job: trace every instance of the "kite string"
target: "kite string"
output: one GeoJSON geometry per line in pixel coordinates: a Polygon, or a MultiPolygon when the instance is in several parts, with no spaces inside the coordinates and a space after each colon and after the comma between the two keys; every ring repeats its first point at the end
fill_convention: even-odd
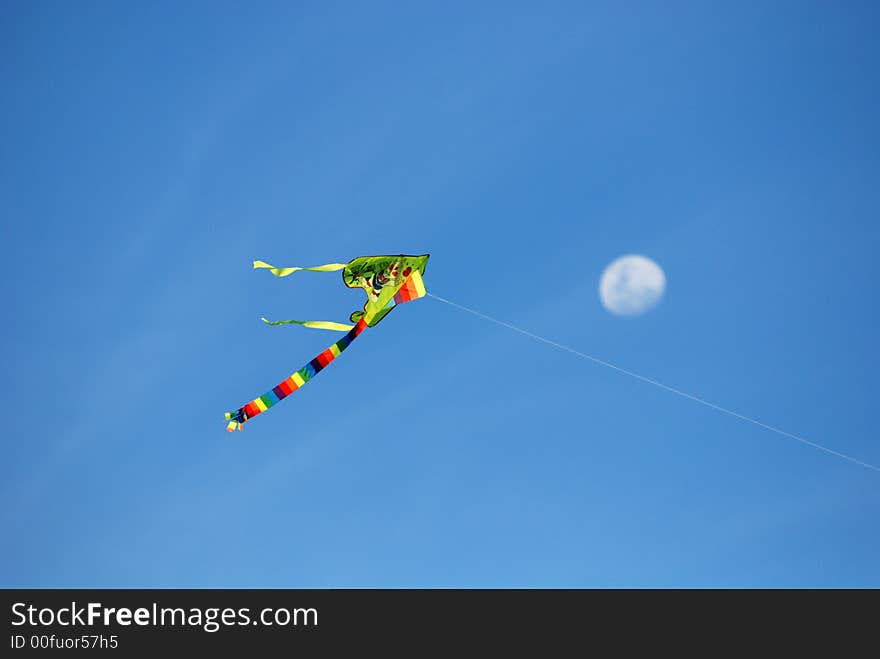
{"type": "Polygon", "coordinates": [[[634,378],[698,403],[704,406],[753,424],[760,427],[875,471],[880,472],[880,468],[874,465],[816,443],[794,434],[767,424],[662,383],[548,339],[449,300],[428,292],[428,296],[446,304],[529,337],[634,378]]]}

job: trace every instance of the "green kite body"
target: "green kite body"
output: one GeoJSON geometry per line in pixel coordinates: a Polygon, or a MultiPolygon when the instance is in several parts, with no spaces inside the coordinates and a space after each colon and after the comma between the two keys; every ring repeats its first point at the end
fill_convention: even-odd
{"type": "Polygon", "coordinates": [[[429,255],[413,256],[401,255],[397,256],[367,256],[354,259],[344,266],[342,278],[348,288],[362,288],[367,293],[368,299],[362,311],[356,311],[351,314],[350,321],[355,322],[370,312],[374,314],[372,320],[368,320],[368,326],[372,327],[379,323],[397,304],[391,304],[397,292],[415,270],[423,277],[429,255]]]}

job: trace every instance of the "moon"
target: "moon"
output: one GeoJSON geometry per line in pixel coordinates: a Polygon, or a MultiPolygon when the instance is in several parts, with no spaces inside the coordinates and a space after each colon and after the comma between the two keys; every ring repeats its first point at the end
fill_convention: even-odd
{"type": "Polygon", "coordinates": [[[653,308],[662,299],[666,285],[666,277],[661,267],[651,259],[640,255],[625,255],[616,259],[605,268],[600,280],[599,293],[603,306],[611,313],[621,316],[634,316],[639,315],[653,308]]]}

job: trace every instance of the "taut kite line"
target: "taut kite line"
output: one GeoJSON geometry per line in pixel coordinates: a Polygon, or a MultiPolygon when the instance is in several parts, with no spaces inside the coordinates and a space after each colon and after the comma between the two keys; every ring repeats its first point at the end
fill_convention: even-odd
{"type": "Polygon", "coordinates": [[[672,393],[712,409],[755,425],[780,435],[807,445],[874,471],[880,472],[880,467],[827,447],[800,436],[762,422],[758,420],[644,376],[570,347],[538,335],[473,309],[433,294],[427,293],[429,297],[466,312],[531,338],[611,369],[628,376],[672,393]]]}

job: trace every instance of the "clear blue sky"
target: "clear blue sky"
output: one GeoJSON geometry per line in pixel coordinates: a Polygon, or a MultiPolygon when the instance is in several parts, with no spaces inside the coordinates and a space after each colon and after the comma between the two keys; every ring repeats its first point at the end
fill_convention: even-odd
{"type": "Polygon", "coordinates": [[[0,471],[0,581],[5,586],[505,587],[520,586],[880,586],[880,474],[739,421],[428,299],[408,304],[364,336],[314,382],[231,436],[222,415],[270,388],[337,338],[332,333],[261,325],[259,317],[343,319],[364,301],[333,275],[299,273],[282,281],[250,268],[253,258],[281,265],[309,265],[373,254],[429,252],[428,290],[874,464],[880,463],[876,390],[880,222],[880,90],[876,2],[470,3],[230,3],[6,2],[0,12],[0,194],[3,240],[3,419],[0,471]],[[636,319],[615,318],[602,308],[596,290],[603,267],[625,252],[646,254],[666,269],[668,293],[656,310],[636,319]]]}

